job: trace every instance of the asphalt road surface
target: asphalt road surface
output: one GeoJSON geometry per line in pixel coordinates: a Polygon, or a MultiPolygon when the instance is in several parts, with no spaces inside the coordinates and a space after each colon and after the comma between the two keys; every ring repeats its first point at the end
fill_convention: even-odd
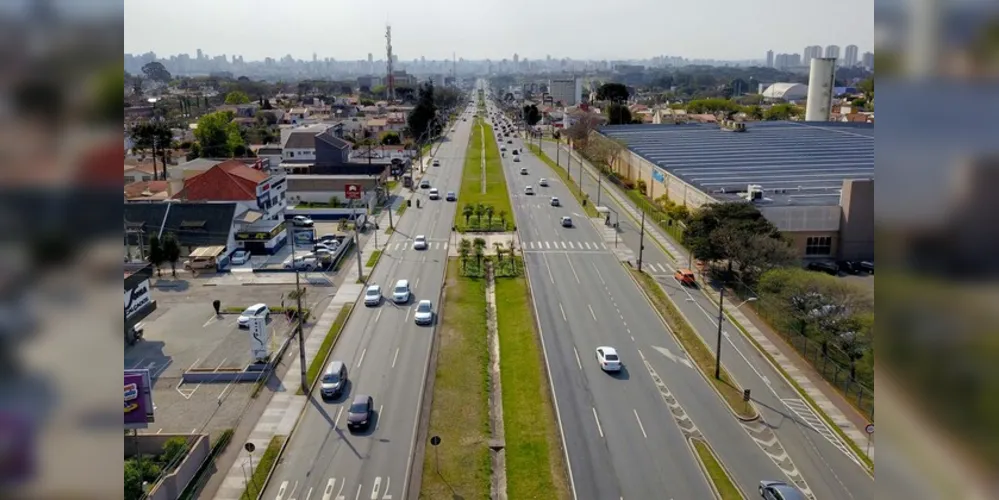
{"type": "MultiPolygon", "coordinates": [[[[722,363],[742,386],[751,390],[753,400],[760,411],[764,422],[775,432],[778,442],[786,452],[794,469],[799,472],[816,499],[862,499],[875,497],[875,481],[859,464],[843,441],[802,401],[800,396],[739,331],[726,320],[723,327],[722,363]]],[[[676,266],[689,267],[687,255],[678,255],[676,264],[653,242],[646,238],[642,266],[662,283],[678,308],[691,322],[696,331],[713,346],[717,335],[717,317],[718,305],[699,291],[679,286],[672,276],[676,266]]],[[[620,214],[620,243],[638,252],[641,224],[626,215],[625,211],[607,194],[605,182],[601,187],[600,203],[620,214]]],[[[595,201],[597,197],[598,182],[584,170],[583,190],[595,201]]],[[[552,160],[556,159],[555,144],[545,141],[542,148],[552,160]]],[[[724,458],[726,465],[738,476],[741,463],[724,458]]],[[[770,476],[762,476],[757,479],[789,479],[774,469],[770,476]]],[[[572,179],[579,179],[579,163],[572,161],[572,179]]],[[[561,195],[562,201],[575,201],[567,191],[561,195]]],[[[567,164],[565,150],[558,155],[563,166],[567,164]]],[[[773,462],[773,453],[756,459],[773,462]]],[[[706,433],[705,422],[698,425],[706,433]]],[[[712,439],[712,446],[719,447],[712,439]]]]}
{"type": "Polygon", "coordinates": [[[417,190],[413,204],[397,224],[388,244],[368,284],[381,284],[386,299],[379,307],[366,307],[360,304],[355,308],[330,358],[344,361],[348,366],[349,382],[344,394],[336,401],[324,401],[315,390],[262,498],[286,500],[359,498],[384,500],[406,498],[419,414],[432,339],[436,327],[416,326],[413,320],[413,311],[418,300],[431,299],[436,312],[447,254],[447,245],[456,204],[443,201],[443,194],[450,190],[458,191],[471,124],[460,120],[434,156],[442,161],[439,167],[428,166],[425,178],[441,191],[442,200],[428,201],[426,190],[417,190]],[[359,394],[372,395],[376,412],[369,430],[354,434],[346,429],[346,412],[353,397],[359,394]],[[396,305],[389,300],[393,286],[398,279],[408,279],[414,295],[407,305],[396,305]],[[418,235],[425,235],[429,241],[428,250],[412,250],[412,240],[418,235]],[[393,249],[399,241],[408,243],[402,250],[393,249]],[[417,209],[415,199],[424,207],[417,209]]]}

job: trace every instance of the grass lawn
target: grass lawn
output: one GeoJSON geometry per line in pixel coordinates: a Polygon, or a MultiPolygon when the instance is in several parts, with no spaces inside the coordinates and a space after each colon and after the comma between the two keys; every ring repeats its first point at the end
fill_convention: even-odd
{"type": "Polygon", "coordinates": [[[503,408],[506,449],[507,492],[510,498],[549,498],[568,499],[569,495],[553,407],[543,371],[541,347],[536,333],[529,289],[525,277],[496,278],[496,298],[500,351],[503,408]]]}
{"type": "MultiPolygon", "coordinates": [[[[495,230],[500,229],[509,230],[513,225],[514,216],[497,145],[491,127],[483,123],[481,119],[475,119],[473,130],[470,138],[462,175],[462,181],[458,197],[459,207],[456,212],[454,224],[461,232],[469,230],[495,230]],[[478,218],[473,215],[466,225],[466,219],[462,212],[466,205],[473,206],[478,203],[493,207],[494,217],[490,228],[479,227],[478,218]],[[486,194],[482,193],[482,129],[485,129],[486,179],[486,194]],[[505,219],[507,227],[503,229],[499,219],[505,219]]],[[[481,226],[489,226],[485,221],[481,226]]]]}
{"type": "Polygon", "coordinates": [[[721,465],[708,445],[699,439],[693,439],[692,443],[702,464],[704,465],[710,479],[719,493],[721,500],[744,500],[743,495],[733,482],[726,471],[721,465]]]}
{"type": "Polygon", "coordinates": [[[376,266],[382,254],[382,250],[374,250],[369,256],[367,260],[366,267],[372,268],[376,266]]]}
{"type": "Polygon", "coordinates": [[[576,178],[570,179],[565,169],[561,168],[552,160],[535,144],[527,144],[528,149],[541,159],[545,163],[559,176],[579,202],[582,204],[584,199],[588,200],[583,209],[590,218],[600,217],[593,203],[589,201],[587,194],[580,194],[576,178]]]}
{"type": "MultiPolygon", "coordinates": [[[[307,380],[310,387],[321,371],[332,348],[340,334],[352,310],[353,304],[346,304],[341,308],[329,330],[325,337],[317,354],[310,364],[307,370],[307,380]]],[[[300,387],[297,393],[302,396],[303,392],[300,387]]]]}
{"type": "Polygon", "coordinates": [[[269,473],[287,436],[275,435],[271,440],[267,447],[259,457],[259,461],[257,462],[250,481],[242,495],[240,500],[256,500],[260,494],[269,473]]]}
{"type": "Polygon", "coordinates": [[[437,335],[438,355],[428,436],[440,435],[442,442],[437,448],[427,445],[424,460],[420,499],[458,498],[474,499],[489,498],[491,463],[488,443],[490,436],[488,398],[489,383],[487,370],[489,359],[486,322],[485,279],[460,277],[458,259],[452,258],[448,262],[445,298],[439,313],[440,323],[437,335]],[[439,456],[440,476],[436,471],[439,456]]]}
{"type": "Polygon", "coordinates": [[[646,273],[632,269],[632,274],[639,283],[647,296],[666,321],[675,337],[683,346],[696,366],[700,369],[719,391],[725,401],[738,416],[747,419],[755,418],[758,414],[752,407],[744,402],[742,389],[734,383],[726,370],[722,368],[719,380],[714,378],[715,362],[715,357],[712,351],[693,330],[675,306],[668,298],[658,282],[646,273]]]}

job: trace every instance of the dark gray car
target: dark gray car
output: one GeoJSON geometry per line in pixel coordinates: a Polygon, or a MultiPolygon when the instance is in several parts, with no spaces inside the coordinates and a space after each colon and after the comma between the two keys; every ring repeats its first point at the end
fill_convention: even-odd
{"type": "Polygon", "coordinates": [[[347,419],[347,425],[349,430],[362,430],[368,428],[372,419],[373,407],[373,397],[366,395],[358,395],[353,400],[348,410],[347,419]]]}
{"type": "Polygon", "coordinates": [[[805,500],[806,497],[796,488],[786,483],[779,481],[771,481],[765,480],[760,483],[759,490],[761,497],[767,500],[805,500]]]}

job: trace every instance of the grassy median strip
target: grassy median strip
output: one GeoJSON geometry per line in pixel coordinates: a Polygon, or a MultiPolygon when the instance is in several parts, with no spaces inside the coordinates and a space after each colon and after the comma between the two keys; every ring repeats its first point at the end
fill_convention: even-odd
{"type": "Polygon", "coordinates": [[[376,266],[382,254],[382,250],[374,250],[369,256],[368,261],[367,259],[366,267],[372,268],[376,266]]]}
{"type": "Polygon", "coordinates": [[[256,500],[259,496],[262,489],[284,443],[286,436],[280,435],[272,436],[270,443],[260,456],[248,484],[241,497],[241,500],[256,500]]]}
{"type": "MultiPolygon", "coordinates": [[[[543,371],[541,347],[535,329],[529,289],[525,277],[497,278],[495,289],[500,352],[504,428],[505,432],[507,491],[509,498],[569,498],[568,488],[553,407],[543,371]]],[[[517,269],[523,269],[524,263],[520,262],[517,269]]]]}
{"type": "Polygon", "coordinates": [[[676,307],[669,299],[659,283],[652,277],[645,273],[632,269],[631,272],[657,310],[661,313],[677,339],[683,346],[695,364],[716,387],[732,410],[742,419],[752,419],[758,416],[754,408],[743,401],[742,389],[735,384],[725,369],[721,369],[720,380],[714,378],[715,356],[708,347],[698,336],[676,307]]]}
{"type": "Polygon", "coordinates": [[[474,122],[462,174],[462,181],[458,197],[459,206],[455,216],[454,225],[462,232],[469,230],[510,230],[513,226],[513,212],[497,144],[494,137],[492,128],[477,117],[474,122]],[[493,216],[491,224],[485,216],[472,215],[466,218],[464,211],[466,206],[473,207],[478,204],[492,208],[493,216]],[[485,147],[486,163],[485,174],[486,192],[482,194],[482,130],[485,130],[485,147]],[[507,227],[502,228],[504,220],[507,227]]]}
{"type": "MultiPolygon", "coordinates": [[[[307,370],[307,380],[310,388],[323,368],[329,353],[340,334],[352,310],[353,304],[345,304],[340,310],[324,339],[316,356],[310,364],[307,370]]],[[[303,391],[300,387],[297,395],[303,395],[303,391]]]]}
{"type": "Polygon", "coordinates": [[[708,445],[704,442],[698,439],[693,439],[692,443],[701,462],[704,466],[708,474],[709,478],[718,492],[721,500],[744,500],[744,496],[736,486],[726,471],[721,465],[708,445]]]}
{"type": "Polygon", "coordinates": [[[566,170],[560,167],[543,152],[537,145],[531,144],[527,144],[528,149],[532,152],[552,169],[566,184],[570,191],[577,199],[582,206],[584,199],[587,201],[583,208],[587,215],[592,218],[600,216],[592,202],[591,204],[587,195],[581,194],[578,185],[578,179],[570,179],[566,170]]]}
{"type": "Polygon", "coordinates": [[[459,497],[470,499],[488,498],[490,494],[491,461],[488,445],[490,437],[488,395],[489,388],[488,373],[489,357],[487,339],[485,286],[485,279],[460,276],[460,263],[453,257],[447,265],[446,292],[437,334],[438,351],[428,436],[440,436],[442,442],[438,447],[427,446],[424,459],[420,498],[431,499],[459,497]]]}
{"type": "Polygon", "coordinates": [[[396,215],[398,216],[402,216],[406,211],[408,207],[408,204],[406,200],[403,200],[403,201],[396,210],[396,215]]]}

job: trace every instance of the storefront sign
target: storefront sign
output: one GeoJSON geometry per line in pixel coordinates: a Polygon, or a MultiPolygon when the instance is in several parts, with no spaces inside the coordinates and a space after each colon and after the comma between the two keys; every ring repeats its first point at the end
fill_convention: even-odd
{"type": "Polygon", "coordinates": [[[124,314],[126,320],[130,318],[144,307],[151,302],[151,297],[150,292],[149,281],[148,279],[141,282],[136,286],[130,290],[124,290],[124,314]]]}
{"type": "Polygon", "coordinates": [[[259,362],[266,361],[270,355],[270,334],[265,317],[260,316],[251,318],[248,325],[251,338],[250,342],[251,348],[251,359],[259,362]]]}
{"type": "Polygon", "coordinates": [[[125,370],[124,375],[124,424],[126,429],[136,429],[148,427],[148,423],[154,422],[154,409],[151,396],[152,385],[149,370],[125,370]]]}

